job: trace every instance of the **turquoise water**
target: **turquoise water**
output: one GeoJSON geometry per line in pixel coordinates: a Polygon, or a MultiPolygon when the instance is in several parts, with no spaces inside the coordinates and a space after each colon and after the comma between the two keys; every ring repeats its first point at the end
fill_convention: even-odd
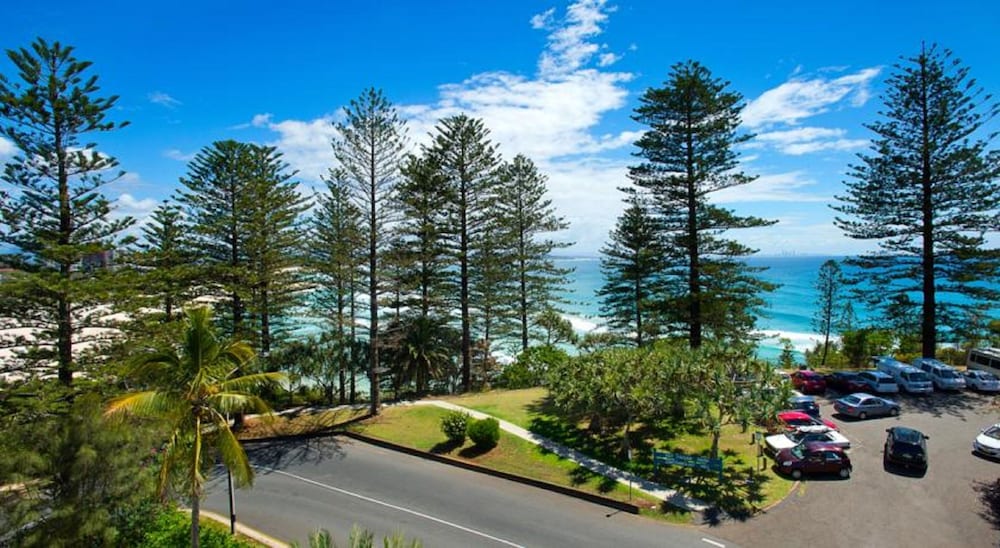
{"type": "MultiPolygon", "coordinates": [[[[821,264],[830,259],[841,260],[843,257],[809,256],[790,256],[786,257],[753,257],[748,260],[750,265],[768,268],[759,275],[765,280],[781,285],[776,291],[765,296],[766,303],[764,314],[758,321],[758,327],[766,336],[761,343],[759,355],[766,359],[776,359],[781,349],[777,339],[782,337],[790,339],[799,353],[814,346],[820,337],[813,332],[811,324],[816,302],[815,284],[821,264]]],[[[565,307],[566,315],[581,333],[600,327],[604,323],[600,316],[600,303],[594,293],[603,283],[599,257],[582,257],[578,258],[561,258],[556,261],[559,267],[574,268],[567,296],[570,301],[565,307]]],[[[856,307],[855,311],[861,318],[864,312],[856,307]]]]}

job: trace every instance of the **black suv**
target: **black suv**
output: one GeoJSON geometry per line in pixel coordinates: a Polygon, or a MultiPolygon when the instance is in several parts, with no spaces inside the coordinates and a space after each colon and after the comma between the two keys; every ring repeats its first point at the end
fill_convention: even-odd
{"type": "Polygon", "coordinates": [[[916,430],[905,427],[893,427],[886,430],[887,434],[884,450],[884,463],[897,465],[910,469],[925,471],[928,465],[928,458],[926,442],[929,437],[916,430]]]}

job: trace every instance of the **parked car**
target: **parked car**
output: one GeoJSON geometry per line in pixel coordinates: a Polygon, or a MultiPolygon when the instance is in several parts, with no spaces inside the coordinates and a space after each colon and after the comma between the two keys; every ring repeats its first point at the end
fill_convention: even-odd
{"type": "Polygon", "coordinates": [[[973,442],[973,451],[984,456],[995,458],[1000,458],[1000,424],[995,424],[983,429],[973,442]]]}
{"type": "Polygon", "coordinates": [[[837,474],[843,478],[848,478],[852,471],[852,464],[847,454],[837,446],[820,442],[807,442],[778,452],[775,458],[776,468],[779,472],[790,475],[797,480],[805,474],[814,474],[818,473],[831,474],[837,474]]]}
{"type": "Polygon", "coordinates": [[[848,394],[862,391],[867,389],[867,385],[859,379],[858,372],[850,371],[836,371],[825,376],[827,387],[844,394],[848,394]]]}
{"type": "Polygon", "coordinates": [[[825,426],[813,426],[809,427],[803,427],[798,430],[765,437],[765,445],[769,453],[775,454],[782,450],[804,443],[817,441],[831,444],[846,450],[850,448],[850,441],[842,434],[825,426]]]}
{"type": "Polygon", "coordinates": [[[790,398],[789,403],[790,409],[802,411],[815,417],[820,417],[820,412],[819,407],[814,397],[802,395],[800,396],[794,396],[790,398]]]}
{"type": "Polygon", "coordinates": [[[954,368],[938,360],[931,358],[917,358],[912,361],[914,366],[928,374],[937,390],[960,390],[965,388],[965,382],[963,376],[958,373],[954,368]]]}
{"type": "Polygon", "coordinates": [[[969,369],[962,373],[967,387],[976,390],[986,392],[1000,392],[1000,379],[991,373],[985,371],[969,369]]]}
{"type": "Polygon", "coordinates": [[[859,379],[867,385],[868,390],[877,393],[899,393],[899,388],[894,379],[887,374],[880,371],[872,370],[867,370],[859,373],[859,379]]]}
{"type": "Polygon", "coordinates": [[[811,370],[800,370],[792,373],[790,376],[793,388],[805,394],[823,394],[826,390],[826,382],[823,376],[811,370]]]}
{"type": "Polygon", "coordinates": [[[834,407],[837,412],[841,414],[858,418],[863,420],[871,417],[888,415],[891,416],[897,416],[900,412],[900,407],[896,402],[866,393],[856,393],[840,398],[834,403],[834,407]]]}
{"type": "Polygon", "coordinates": [[[928,455],[926,443],[928,436],[911,428],[898,426],[886,429],[887,436],[884,448],[884,463],[897,465],[907,468],[919,470],[926,470],[928,463],[928,455]]]}
{"type": "Polygon", "coordinates": [[[796,430],[801,427],[814,426],[825,426],[834,430],[839,430],[836,424],[831,421],[813,416],[801,411],[793,410],[779,412],[777,416],[779,422],[783,425],[785,430],[796,430]]]}

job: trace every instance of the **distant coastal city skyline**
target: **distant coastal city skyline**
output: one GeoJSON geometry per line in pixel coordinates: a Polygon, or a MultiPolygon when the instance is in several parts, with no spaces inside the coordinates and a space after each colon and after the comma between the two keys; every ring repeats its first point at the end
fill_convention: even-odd
{"type": "MultiPolygon", "coordinates": [[[[618,188],[626,185],[633,144],[644,128],[629,118],[645,89],[661,86],[673,63],[697,59],[744,97],[743,129],[757,136],[739,149],[743,171],[759,178],[749,185],[716,193],[713,200],[742,214],[779,220],[776,226],[742,231],[736,238],[768,256],[851,255],[875,249],[872,243],[847,239],[833,224],[835,196],[842,193],[847,167],[868,147],[870,134],[863,126],[877,119],[886,80],[894,63],[917,54],[923,42],[952,49],[988,93],[1000,90],[1000,71],[993,60],[998,4],[961,2],[946,9],[926,1],[913,2],[903,11],[852,1],[822,10],[808,6],[747,6],[733,1],[711,6],[712,17],[705,17],[706,6],[666,6],[656,2],[588,0],[553,5],[521,0],[499,4],[379,2],[372,6],[337,3],[282,10],[254,0],[236,7],[182,2],[168,10],[132,3],[107,12],[76,3],[18,4],[5,8],[3,49],[26,47],[36,36],[74,46],[79,59],[91,61],[104,94],[120,96],[113,119],[131,121],[130,127],[94,136],[101,150],[117,157],[127,175],[105,189],[121,213],[143,220],[159,202],[170,198],[193,155],[216,140],[235,139],[277,146],[307,193],[322,186],[321,178],[334,163],[330,145],[341,108],[370,85],[384,89],[408,123],[411,146],[420,146],[439,119],[461,111],[483,119],[504,157],[526,153],[548,177],[549,196],[571,228],[557,237],[574,243],[565,253],[596,257],[622,208],[618,188]]],[[[0,137],[0,163],[16,153],[12,143],[0,137]]],[[[11,66],[4,58],[0,73],[10,75],[11,66]]],[[[1000,121],[993,120],[986,129],[996,131],[1000,121]]]]}

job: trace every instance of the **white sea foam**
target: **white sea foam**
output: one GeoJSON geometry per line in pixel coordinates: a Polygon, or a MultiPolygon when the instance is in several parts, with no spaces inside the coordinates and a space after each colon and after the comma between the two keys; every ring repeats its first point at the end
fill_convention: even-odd
{"type": "Polygon", "coordinates": [[[595,333],[600,333],[606,331],[606,327],[601,323],[599,323],[593,319],[588,317],[584,317],[567,314],[562,314],[562,317],[571,323],[575,332],[582,334],[594,332],[595,333]]]}
{"type": "MultiPolygon", "coordinates": [[[[815,348],[816,344],[822,342],[823,338],[821,334],[789,331],[767,330],[759,332],[764,337],[761,341],[761,346],[765,347],[774,348],[781,350],[783,346],[780,339],[787,339],[791,341],[795,350],[801,353],[815,348]]],[[[839,337],[831,335],[830,339],[831,343],[839,341],[839,337]]]]}

